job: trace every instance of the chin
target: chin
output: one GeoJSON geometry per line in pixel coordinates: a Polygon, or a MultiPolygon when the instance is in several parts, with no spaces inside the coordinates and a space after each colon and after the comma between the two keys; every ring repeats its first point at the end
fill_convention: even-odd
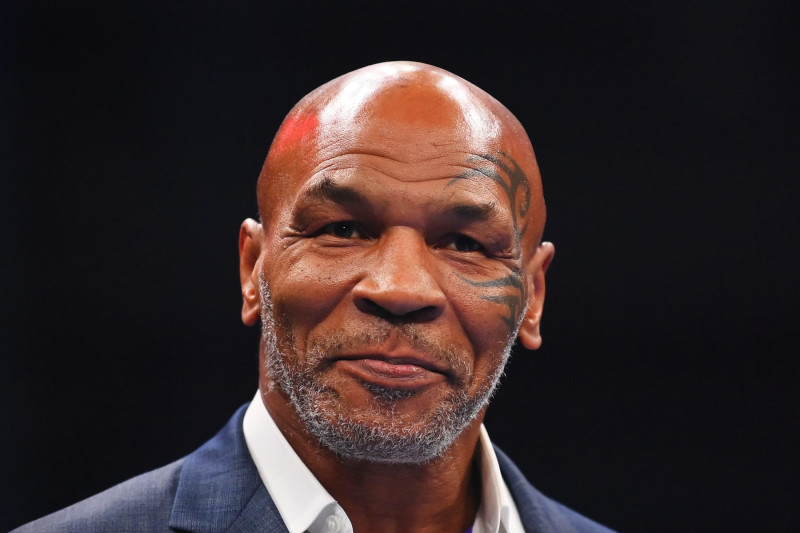
{"type": "Polygon", "coordinates": [[[364,390],[372,399],[372,403],[353,408],[337,393],[329,390],[289,398],[296,411],[310,433],[330,452],[344,459],[389,464],[424,464],[444,456],[453,444],[481,411],[487,400],[482,396],[471,400],[463,392],[450,394],[447,400],[419,405],[423,399],[403,390],[381,390],[377,393],[371,390],[364,390]]]}

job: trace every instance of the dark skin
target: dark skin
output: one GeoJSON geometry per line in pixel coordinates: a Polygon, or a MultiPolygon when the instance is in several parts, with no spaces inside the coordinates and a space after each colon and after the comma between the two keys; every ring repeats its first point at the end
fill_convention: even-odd
{"type": "MultiPolygon", "coordinates": [[[[257,324],[262,308],[258,276],[270,283],[279,347],[290,365],[302,365],[309,351],[338,332],[386,331],[386,335],[357,348],[333,349],[312,366],[320,381],[336,397],[331,406],[344,417],[357,417],[381,427],[387,422],[386,400],[375,396],[375,388],[399,391],[390,416],[411,428],[437,422],[430,415],[455,392],[478,397],[501,367],[504,349],[519,323],[518,339],[530,350],[541,345],[539,326],[544,296],[544,275],[553,255],[553,245],[540,242],[545,217],[538,167],[526,134],[514,117],[492,97],[467,82],[435,67],[413,63],[392,63],[370,66],[337,79],[309,94],[290,113],[276,137],[258,182],[260,222],[245,220],[239,240],[244,324],[257,324]],[[401,332],[412,330],[453,354],[444,359],[407,344],[401,332]]],[[[463,533],[472,525],[480,502],[480,481],[476,471],[476,449],[485,406],[441,457],[422,464],[386,464],[342,457],[328,451],[310,434],[282,390],[275,385],[266,366],[262,342],[260,391],[271,416],[305,464],[347,513],[356,531],[463,533]]]]}

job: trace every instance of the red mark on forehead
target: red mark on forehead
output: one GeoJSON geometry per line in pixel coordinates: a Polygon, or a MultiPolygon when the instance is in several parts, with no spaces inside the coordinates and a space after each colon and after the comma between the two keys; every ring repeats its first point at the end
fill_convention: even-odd
{"type": "Polygon", "coordinates": [[[273,150],[280,152],[287,150],[297,145],[315,131],[319,123],[316,115],[307,113],[292,114],[286,119],[274,144],[273,150]]]}

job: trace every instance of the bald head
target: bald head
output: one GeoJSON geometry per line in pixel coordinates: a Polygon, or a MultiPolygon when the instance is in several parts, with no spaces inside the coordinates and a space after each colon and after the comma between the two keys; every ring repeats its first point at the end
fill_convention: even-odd
{"type": "MultiPolygon", "coordinates": [[[[546,218],[539,172],[532,146],[522,125],[500,102],[468,81],[436,67],[415,62],[390,62],[369,66],[346,74],[327,83],[308,94],[289,112],[276,135],[259,178],[258,187],[259,213],[265,225],[280,215],[280,206],[297,193],[311,176],[325,170],[326,162],[344,152],[365,153],[394,158],[409,164],[439,157],[455,145],[474,158],[484,158],[494,168],[473,170],[486,173],[501,186],[514,190],[513,202],[520,217],[520,227],[526,229],[525,240],[535,245],[540,240],[546,218]]],[[[463,174],[454,169],[453,178],[463,174]]]]}

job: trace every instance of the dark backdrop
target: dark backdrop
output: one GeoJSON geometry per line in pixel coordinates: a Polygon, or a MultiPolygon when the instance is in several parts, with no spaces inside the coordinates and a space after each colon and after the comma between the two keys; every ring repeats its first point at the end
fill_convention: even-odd
{"type": "Polygon", "coordinates": [[[241,326],[236,247],[239,221],[256,214],[254,182],[276,128],[293,103],[314,87],[348,70],[383,60],[412,59],[442,66],[476,83],[505,103],[527,127],[540,160],[549,210],[546,238],[556,243],[557,257],[550,271],[541,351],[517,351],[487,420],[488,429],[542,491],[613,527],[629,531],[791,531],[798,519],[798,330],[797,174],[798,116],[798,3],[786,1],[586,1],[466,4],[350,2],[247,2],[169,1],[9,2],[2,7],[2,151],[2,397],[0,527],[4,530],[87,496],[135,474],[180,458],[211,436],[256,389],[257,331],[241,326]]]}

